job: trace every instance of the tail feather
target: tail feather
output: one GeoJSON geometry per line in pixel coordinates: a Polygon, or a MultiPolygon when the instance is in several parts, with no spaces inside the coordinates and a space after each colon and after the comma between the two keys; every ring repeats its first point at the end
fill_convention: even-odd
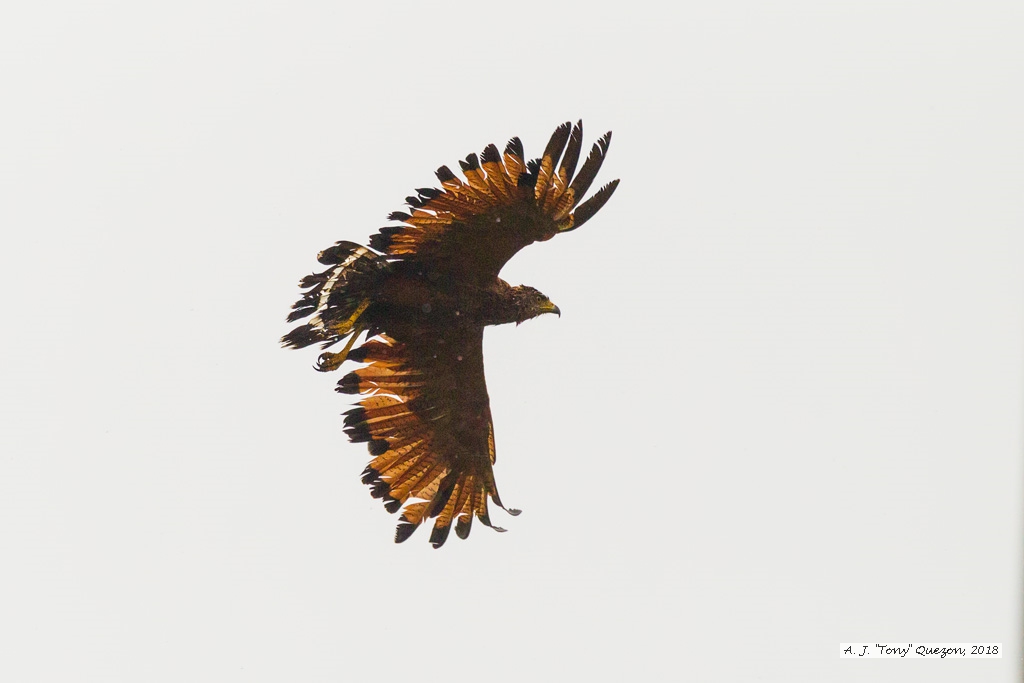
{"type": "Polygon", "coordinates": [[[308,321],[292,330],[281,339],[282,346],[300,348],[319,343],[325,348],[341,341],[357,329],[357,319],[372,302],[372,295],[380,274],[388,268],[387,260],[369,249],[351,242],[342,241],[318,253],[318,261],[331,267],[325,271],[306,276],[300,282],[300,286],[307,289],[293,306],[287,320],[293,322],[308,317],[308,321]]]}

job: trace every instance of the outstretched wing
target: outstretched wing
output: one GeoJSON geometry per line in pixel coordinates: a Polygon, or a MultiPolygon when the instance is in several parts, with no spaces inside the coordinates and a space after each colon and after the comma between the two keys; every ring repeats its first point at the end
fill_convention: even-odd
{"type": "Polygon", "coordinates": [[[482,327],[442,328],[426,326],[408,330],[401,342],[383,334],[349,353],[349,359],[370,364],[345,376],[338,382],[338,392],[365,394],[359,405],[346,413],[345,430],[353,442],[367,442],[370,454],[375,456],[363,473],[363,482],[370,485],[373,497],[382,498],[389,513],[403,509],[394,540],[405,541],[425,519],[436,517],[430,540],[435,548],[444,544],[454,520],[458,537],[467,538],[474,516],[489,527],[487,496],[502,507],[491,468],[495,460],[493,429],[483,369],[482,327]]]}
{"type": "Polygon", "coordinates": [[[491,281],[513,255],[527,245],[579,227],[604,205],[617,187],[618,179],[606,184],[587,200],[580,203],[593,181],[607,153],[611,137],[610,131],[598,140],[578,173],[574,175],[582,144],[582,121],[572,127],[568,121],[556,129],[540,159],[525,163],[522,142],[517,137],[509,141],[502,155],[493,144],[487,146],[480,157],[473,153],[460,163],[465,179],[461,180],[444,165],[436,171],[443,189],[418,189],[417,195],[406,198],[411,211],[393,213],[388,217],[403,224],[384,228],[370,238],[370,245],[393,260],[409,261],[440,276],[456,277],[466,281],[491,281]]]}

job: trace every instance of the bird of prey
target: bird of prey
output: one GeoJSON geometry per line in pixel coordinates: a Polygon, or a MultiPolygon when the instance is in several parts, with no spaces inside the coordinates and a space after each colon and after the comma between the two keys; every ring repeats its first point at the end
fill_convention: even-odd
{"type": "Polygon", "coordinates": [[[521,141],[512,137],[502,153],[493,144],[459,162],[464,181],[444,165],[435,172],[442,189],[419,189],[406,200],[409,210],[390,213],[391,224],[370,237],[369,248],[344,240],[320,252],[317,260],[328,268],[300,280],[305,291],[286,320],[309,319],[281,338],[284,347],[300,348],[320,343],[324,349],[347,340],[341,352],[323,352],[316,361],[318,371],[335,371],[345,360],[365,365],[341,377],[335,390],[364,396],[357,406],[345,413],[345,431],[352,442],[365,442],[372,457],[361,478],[390,513],[402,510],[394,541],[403,542],[427,519],[435,518],[430,540],[435,549],[443,545],[454,522],[458,537],[467,538],[474,517],[500,531],[489,519],[487,498],[513,515],[519,512],[502,505],[494,480],[495,443],[482,357],[483,330],[486,326],[522,322],[545,313],[561,313],[548,297],[530,286],[511,286],[498,276],[504,264],[524,246],[579,228],[607,202],[619,183],[613,180],[582,202],[607,154],[611,132],[599,138],[576,175],[582,144],[582,121],[573,126],[568,122],[556,128],[541,157],[526,162],[521,141]],[[355,341],[365,332],[365,343],[354,348],[355,341]]]}

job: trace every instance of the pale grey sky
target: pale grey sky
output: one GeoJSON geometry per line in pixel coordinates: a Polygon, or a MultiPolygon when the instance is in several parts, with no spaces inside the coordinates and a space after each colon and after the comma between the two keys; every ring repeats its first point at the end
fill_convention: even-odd
{"type": "Polygon", "coordinates": [[[89,682],[446,680],[1005,681],[1020,680],[1024,363],[1024,42],[1024,14],[1016,2],[424,3],[206,2],[21,3],[0,11],[0,219],[6,239],[0,263],[5,371],[0,393],[0,680],[89,682]],[[525,510],[515,520],[495,510],[503,535],[482,527],[434,552],[422,530],[400,547],[391,542],[395,521],[359,482],[366,448],[346,442],[334,379],[311,370],[316,353],[279,350],[284,318],[319,250],[340,239],[364,242],[415,187],[435,184],[433,170],[517,134],[534,157],[558,123],[583,118],[587,146],[608,128],[616,133],[599,181],[623,179],[613,199],[585,228],[522,251],[502,275],[545,291],[564,313],[487,332],[484,349],[498,448],[496,476],[505,503],[525,510]],[[1003,642],[1003,659],[935,662],[839,660],[839,642],[1003,642]]]}

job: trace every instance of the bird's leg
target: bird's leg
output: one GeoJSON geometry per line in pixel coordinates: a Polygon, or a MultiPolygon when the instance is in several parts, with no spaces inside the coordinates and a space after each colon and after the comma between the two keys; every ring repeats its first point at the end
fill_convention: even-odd
{"type": "Polygon", "coordinates": [[[370,299],[365,299],[355,310],[349,318],[343,322],[331,325],[333,331],[340,336],[345,334],[353,328],[355,323],[362,314],[371,303],[370,299]]]}
{"type": "Polygon", "coordinates": [[[339,353],[324,352],[318,358],[315,367],[318,371],[325,372],[332,371],[336,369],[343,363],[359,335],[366,329],[365,326],[358,326],[353,331],[343,350],[339,353]]]}
{"type": "Polygon", "coordinates": [[[354,330],[344,348],[340,354],[342,360],[346,359],[348,354],[357,338],[364,330],[365,326],[357,326],[354,330]]]}
{"type": "Polygon", "coordinates": [[[363,325],[356,326],[356,322],[370,304],[370,299],[365,299],[355,310],[347,320],[332,326],[332,331],[340,336],[350,333],[351,335],[344,348],[340,353],[325,352],[318,357],[315,368],[320,371],[325,372],[335,370],[343,363],[359,335],[367,328],[363,325]]]}

